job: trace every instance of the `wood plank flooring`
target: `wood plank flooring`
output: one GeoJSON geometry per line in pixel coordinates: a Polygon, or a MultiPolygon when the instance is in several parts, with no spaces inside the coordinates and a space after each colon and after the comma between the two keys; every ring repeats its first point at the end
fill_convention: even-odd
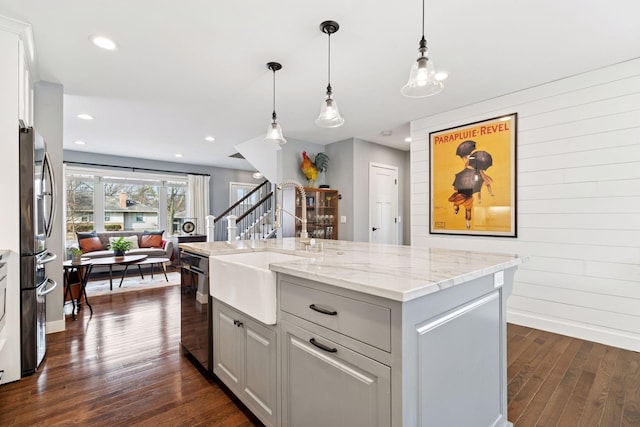
{"type": "MultiPolygon", "coordinates": [[[[243,427],[260,425],[217,380],[204,377],[179,350],[179,286],[90,298],[94,315],[83,309],[75,321],[68,317],[65,332],[48,335],[48,355],[42,370],[31,377],[0,387],[0,426],[132,426],[222,426],[243,427]]],[[[640,354],[516,325],[508,325],[508,417],[516,427],[539,426],[640,426],[640,354]]]]}

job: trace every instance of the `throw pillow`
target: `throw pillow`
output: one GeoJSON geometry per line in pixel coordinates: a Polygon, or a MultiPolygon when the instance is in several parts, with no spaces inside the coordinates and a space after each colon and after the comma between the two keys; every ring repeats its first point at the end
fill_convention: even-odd
{"type": "Polygon", "coordinates": [[[96,251],[103,250],[102,243],[98,237],[85,237],[85,238],[78,240],[79,247],[83,254],[84,253],[96,251]]]}
{"type": "Polygon", "coordinates": [[[140,239],[140,248],[162,248],[162,236],[158,234],[143,234],[140,239]]]}
{"type": "MultiPolygon", "coordinates": [[[[138,249],[139,247],[138,242],[138,238],[137,234],[132,236],[123,236],[123,237],[125,241],[129,241],[133,244],[132,245],[131,249],[138,249]]],[[[121,237],[109,237],[109,242],[110,246],[114,241],[119,239],[121,237]]]]}
{"type": "Polygon", "coordinates": [[[88,232],[78,232],[76,233],[77,237],[78,242],[79,241],[86,238],[90,238],[97,237],[97,233],[94,229],[94,231],[88,232]]]}
{"type": "Polygon", "coordinates": [[[158,235],[162,236],[164,232],[164,230],[159,230],[155,231],[145,230],[143,233],[143,235],[158,235]]]}

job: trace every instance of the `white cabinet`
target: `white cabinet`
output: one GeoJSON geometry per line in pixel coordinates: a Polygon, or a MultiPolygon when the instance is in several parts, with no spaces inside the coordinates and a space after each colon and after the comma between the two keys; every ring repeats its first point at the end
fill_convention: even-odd
{"type": "Polygon", "coordinates": [[[33,126],[33,86],[28,59],[25,52],[23,40],[19,40],[18,77],[18,115],[20,121],[21,119],[26,126],[33,126]]]}
{"type": "Polygon", "coordinates": [[[0,261],[0,333],[1,333],[6,322],[7,316],[6,317],[7,309],[7,268],[6,263],[0,261]]]}
{"type": "Polygon", "coordinates": [[[276,426],[277,422],[277,334],[273,328],[260,323],[217,300],[213,298],[213,322],[214,372],[255,415],[268,426],[276,426]]]}

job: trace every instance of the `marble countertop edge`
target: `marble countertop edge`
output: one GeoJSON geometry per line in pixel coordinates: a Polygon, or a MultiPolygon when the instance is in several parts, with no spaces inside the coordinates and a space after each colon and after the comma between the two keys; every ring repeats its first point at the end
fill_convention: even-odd
{"type": "Polygon", "coordinates": [[[298,255],[307,259],[269,264],[271,270],[296,277],[312,280],[343,288],[389,299],[404,302],[464,283],[474,279],[516,266],[528,260],[527,256],[433,248],[418,248],[409,246],[381,245],[356,242],[320,240],[323,250],[319,251],[319,246],[311,247],[300,243],[297,238],[250,241],[195,243],[180,243],[180,248],[207,256],[216,256],[246,252],[267,251],[298,255]]]}

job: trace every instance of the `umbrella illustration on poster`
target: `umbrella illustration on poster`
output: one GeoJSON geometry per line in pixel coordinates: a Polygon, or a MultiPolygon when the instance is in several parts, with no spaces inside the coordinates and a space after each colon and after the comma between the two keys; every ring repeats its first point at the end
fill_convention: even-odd
{"type": "Polygon", "coordinates": [[[491,186],[493,180],[490,176],[486,174],[486,170],[493,165],[493,160],[491,154],[485,151],[474,151],[469,157],[469,167],[473,167],[481,179],[481,183],[480,188],[473,192],[478,192],[478,202],[481,203],[481,188],[482,182],[486,186],[491,196],[494,196],[491,186]]]}
{"type": "Polygon", "coordinates": [[[472,140],[467,140],[459,144],[456,150],[456,155],[462,158],[466,157],[464,156],[469,156],[476,148],[476,142],[472,140]]]}
{"type": "Polygon", "coordinates": [[[472,169],[466,168],[456,174],[454,179],[453,186],[458,192],[463,194],[469,197],[474,193],[479,192],[483,183],[482,179],[478,172],[472,169]]]}

